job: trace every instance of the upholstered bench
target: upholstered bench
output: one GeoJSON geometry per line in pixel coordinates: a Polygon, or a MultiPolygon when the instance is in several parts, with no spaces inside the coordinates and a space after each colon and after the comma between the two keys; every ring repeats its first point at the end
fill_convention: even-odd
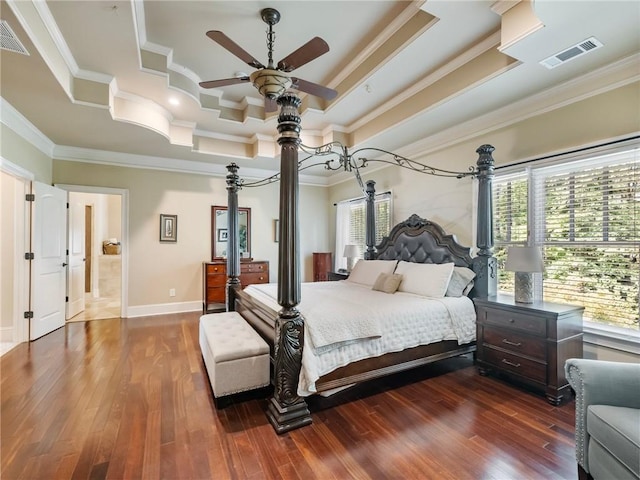
{"type": "Polygon", "coordinates": [[[202,315],[200,319],[199,330],[199,342],[202,354],[216,402],[216,408],[222,408],[228,401],[220,402],[219,397],[227,397],[233,394],[266,387],[270,384],[270,362],[268,345],[252,327],[235,311],[202,315]]]}

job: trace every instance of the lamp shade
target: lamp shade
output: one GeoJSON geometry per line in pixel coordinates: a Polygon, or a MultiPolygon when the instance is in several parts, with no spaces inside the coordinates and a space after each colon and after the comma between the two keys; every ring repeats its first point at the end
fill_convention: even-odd
{"type": "Polygon", "coordinates": [[[542,272],[544,265],[540,249],[537,247],[509,247],[507,255],[507,259],[505,265],[505,270],[509,271],[533,273],[536,272],[542,272]]]}
{"type": "Polygon", "coordinates": [[[359,250],[357,245],[345,245],[344,251],[343,254],[344,257],[349,258],[358,257],[359,255],[359,250]]]}

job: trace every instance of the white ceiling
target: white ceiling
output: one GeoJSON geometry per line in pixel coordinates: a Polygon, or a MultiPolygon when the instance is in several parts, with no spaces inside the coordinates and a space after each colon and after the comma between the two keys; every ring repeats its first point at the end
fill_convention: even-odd
{"type": "MultiPolygon", "coordinates": [[[[28,50],[29,56],[1,49],[1,96],[53,143],[55,158],[81,159],[219,174],[231,160],[257,175],[278,169],[276,114],[264,114],[262,98],[249,83],[208,90],[198,88],[199,81],[233,77],[238,72],[251,73],[254,69],[205,36],[207,30],[220,30],[265,65],[267,61],[266,26],[259,14],[264,7],[278,8],[282,17],[275,27],[274,58],[276,62],[315,36],[323,37],[331,51],[294,71],[294,76],[338,90],[337,99],[327,102],[302,94],[303,143],[314,146],[337,140],[352,148],[368,146],[415,154],[444,140],[457,129],[467,135],[488,128],[491,114],[506,117],[518,104],[520,113],[534,105],[544,109],[571,101],[601,86],[586,84],[618,65],[631,63],[636,79],[640,76],[640,1],[562,1],[558,0],[458,1],[454,0],[402,1],[367,0],[347,1],[56,1],[2,0],[0,14],[28,50]],[[593,35],[605,46],[549,71],[538,62],[593,35]]],[[[318,169],[304,173],[326,183],[328,172],[318,169]]]]}

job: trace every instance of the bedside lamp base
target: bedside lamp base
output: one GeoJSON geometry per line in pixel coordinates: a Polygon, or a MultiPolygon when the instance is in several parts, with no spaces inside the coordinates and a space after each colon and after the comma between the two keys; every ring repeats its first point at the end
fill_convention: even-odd
{"type": "Polygon", "coordinates": [[[515,272],[515,302],[520,303],[529,304],[534,303],[533,278],[533,274],[525,272],[515,272]]]}

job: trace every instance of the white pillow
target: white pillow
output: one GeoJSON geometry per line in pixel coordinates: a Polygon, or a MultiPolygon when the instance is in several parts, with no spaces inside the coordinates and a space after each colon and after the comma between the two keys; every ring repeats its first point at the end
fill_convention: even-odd
{"type": "Polygon", "coordinates": [[[411,293],[427,297],[440,298],[444,297],[453,271],[454,263],[436,264],[423,264],[410,262],[400,261],[396,268],[395,273],[403,275],[403,279],[397,291],[411,293]]]}
{"type": "Polygon", "coordinates": [[[473,280],[476,275],[471,269],[464,267],[459,267],[455,266],[446,292],[446,296],[453,297],[460,297],[468,293],[467,287],[471,284],[473,287],[473,280]]]}
{"type": "Polygon", "coordinates": [[[394,260],[364,260],[360,259],[354,266],[347,280],[348,281],[372,287],[378,277],[382,273],[392,274],[398,261],[394,260]]]}

